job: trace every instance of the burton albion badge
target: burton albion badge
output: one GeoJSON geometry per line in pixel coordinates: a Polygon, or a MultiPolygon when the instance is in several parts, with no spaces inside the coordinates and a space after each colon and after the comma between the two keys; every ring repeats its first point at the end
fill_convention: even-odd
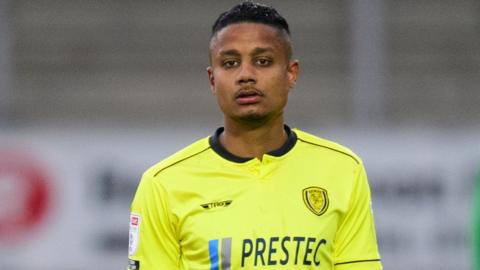
{"type": "Polygon", "coordinates": [[[328,194],[326,190],[322,188],[313,186],[315,187],[309,187],[304,189],[303,192],[303,199],[305,204],[310,211],[319,216],[325,213],[329,205],[329,203],[328,194]]]}

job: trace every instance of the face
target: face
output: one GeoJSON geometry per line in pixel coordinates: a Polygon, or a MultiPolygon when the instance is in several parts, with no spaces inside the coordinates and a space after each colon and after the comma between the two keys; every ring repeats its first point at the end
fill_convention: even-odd
{"type": "Polygon", "coordinates": [[[227,120],[247,122],[262,122],[283,115],[283,109],[287,102],[289,90],[295,85],[298,72],[298,61],[292,61],[288,59],[288,44],[284,36],[277,29],[267,25],[255,23],[240,23],[227,26],[218,32],[211,42],[210,48],[211,66],[207,68],[211,90],[216,97],[217,101],[227,120]]]}

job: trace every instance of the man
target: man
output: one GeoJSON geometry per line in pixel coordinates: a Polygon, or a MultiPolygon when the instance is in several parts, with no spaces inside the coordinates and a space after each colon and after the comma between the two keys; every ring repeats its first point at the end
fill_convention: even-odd
{"type": "Polygon", "coordinates": [[[131,269],[189,269],[193,270],[268,269],[296,269],[375,270],[382,269],[376,243],[373,218],[370,207],[370,193],[362,161],[348,149],[298,130],[293,130],[284,124],[283,112],[289,91],[296,84],[299,62],[291,59],[292,49],[288,24],[273,8],[245,1],[219,16],[213,27],[210,45],[210,66],[207,71],[211,89],[224,115],[224,127],[219,129],[211,136],[198,141],[152,167],[143,176],[131,207],[129,256],[131,269]]]}

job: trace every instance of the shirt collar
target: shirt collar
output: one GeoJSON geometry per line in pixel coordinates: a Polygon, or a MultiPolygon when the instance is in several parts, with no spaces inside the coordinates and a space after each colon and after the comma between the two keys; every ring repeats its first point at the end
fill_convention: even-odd
{"type": "MultiPolygon", "coordinates": [[[[244,163],[248,161],[254,159],[251,157],[241,157],[237,156],[230,152],[220,144],[220,134],[224,131],[224,127],[219,127],[215,132],[209,139],[209,143],[211,147],[217,154],[226,159],[233,162],[240,163],[244,163]]],[[[277,149],[267,153],[269,155],[279,157],[284,155],[290,151],[294,146],[296,144],[297,138],[296,134],[286,125],[283,126],[287,135],[287,139],[285,143],[281,147],[277,149]]]]}

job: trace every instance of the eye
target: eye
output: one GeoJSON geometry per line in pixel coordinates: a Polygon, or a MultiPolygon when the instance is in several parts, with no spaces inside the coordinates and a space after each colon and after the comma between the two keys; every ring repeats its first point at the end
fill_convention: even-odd
{"type": "Polygon", "coordinates": [[[259,58],[255,60],[255,64],[259,66],[268,66],[273,62],[269,59],[265,58],[259,58]]]}
{"type": "Polygon", "coordinates": [[[239,61],[238,60],[230,59],[228,60],[226,60],[222,62],[222,66],[226,68],[231,68],[235,67],[239,65],[239,61]]]}

